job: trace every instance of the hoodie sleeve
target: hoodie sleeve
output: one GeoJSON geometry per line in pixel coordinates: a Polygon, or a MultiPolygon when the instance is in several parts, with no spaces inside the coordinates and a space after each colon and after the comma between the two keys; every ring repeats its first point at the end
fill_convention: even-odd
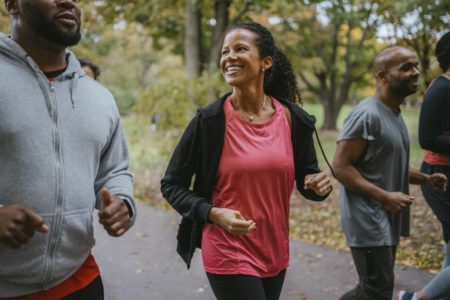
{"type": "Polygon", "coordinates": [[[197,158],[201,157],[200,148],[199,146],[200,142],[197,125],[199,120],[198,114],[190,123],[181,138],[174,151],[164,176],[161,181],[161,191],[163,196],[177,212],[184,217],[192,220],[199,219],[204,222],[208,222],[208,216],[212,206],[206,198],[200,196],[190,189],[191,185],[192,179],[196,172],[196,167],[199,167],[200,163],[197,158]]]}
{"type": "Polygon", "coordinates": [[[102,201],[100,190],[104,188],[108,189],[111,194],[119,197],[124,200],[128,208],[131,209],[131,220],[134,225],[136,217],[136,206],[133,197],[133,179],[131,174],[128,170],[129,164],[128,156],[129,156],[126,138],[117,112],[117,121],[115,127],[108,143],[103,150],[100,161],[99,168],[95,182],[95,190],[97,198],[96,204],[96,208],[99,209],[102,201]]]}

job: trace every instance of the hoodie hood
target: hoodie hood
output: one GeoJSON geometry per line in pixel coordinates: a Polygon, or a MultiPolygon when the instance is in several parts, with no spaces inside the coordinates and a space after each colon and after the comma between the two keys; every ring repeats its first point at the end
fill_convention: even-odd
{"type": "MultiPolygon", "coordinates": [[[[45,77],[45,75],[38,65],[28,53],[18,44],[8,36],[0,32],[0,55],[11,60],[20,65],[41,77],[45,77]]],[[[70,96],[73,108],[75,108],[76,99],[77,97],[78,79],[83,76],[85,76],[85,73],[72,51],[66,49],[66,55],[68,63],[66,70],[58,76],[56,80],[71,80],[70,91],[70,96]]]]}
{"type": "MultiPolygon", "coordinates": [[[[0,32],[0,54],[20,64],[26,65],[32,70],[36,72],[42,72],[37,64],[25,50],[8,36],[0,32]]],[[[85,75],[85,74],[74,54],[70,50],[66,50],[67,60],[68,58],[68,64],[67,68],[64,73],[59,76],[58,79],[63,78],[61,79],[73,78],[76,73],[80,77],[85,75]]]]}

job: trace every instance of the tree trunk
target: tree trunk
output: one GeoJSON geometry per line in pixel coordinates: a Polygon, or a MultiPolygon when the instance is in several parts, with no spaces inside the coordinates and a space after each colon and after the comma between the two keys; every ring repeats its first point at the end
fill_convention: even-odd
{"type": "Polygon", "coordinates": [[[202,63],[201,59],[202,47],[202,39],[201,22],[202,14],[199,0],[186,0],[186,12],[185,35],[185,53],[186,69],[187,75],[191,78],[200,76],[202,71],[202,63]]]}
{"type": "Polygon", "coordinates": [[[220,51],[222,46],[222,42],[229,22],[229,7],[232,1],[230,0],[215,0],[215,17],[216,23],[213,29],[210,47],[209,57],[208,64],[208,73],[211,75],[217,71],[220,58],[220,51]]]}
{"type": "Polygon", "coordinates": [[[429,77],[430,63],[430,51],[432,38],[430,35],[427,34],[422,37],[423,43],[423,55],[421,63],[422,70],[421,74],[423,79],[424,88],[426,89],[430,83],[431,81],[429,77]]]}
{"type": "Polygon", "coordinates": [[[342,106],[336,103],[334,103],[328,100],[329,101],[326,100],[322,101],[324,104],[324,121],[322,127],[322,129],[329,130],[335,130],[337,129],[336,125],[340,110],[342,106]]]}

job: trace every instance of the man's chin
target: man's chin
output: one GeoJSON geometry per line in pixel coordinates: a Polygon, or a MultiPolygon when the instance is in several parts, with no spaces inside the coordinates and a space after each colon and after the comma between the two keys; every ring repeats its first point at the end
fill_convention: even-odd
{"type": "Polygon", "coordinates": [[[81,34],[78,32],[69,34],[66,32],[65,34],[61,34],[58,36],[53,36],[46,38],[50,41],[55,44],[62,46],[68,47],[73,46],[78,44],[81,39],[81,34]]]}

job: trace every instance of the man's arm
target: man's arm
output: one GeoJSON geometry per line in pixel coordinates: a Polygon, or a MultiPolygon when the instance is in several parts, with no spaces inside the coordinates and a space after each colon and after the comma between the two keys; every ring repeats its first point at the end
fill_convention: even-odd
{"type": "Polygon", "coordinates": [[[354,165],[362,156],[367,146],[367,141],[361,138],[356,138],[354,139],[338,141],[335,157],[333,163],[333,167],[337,178],[340,182],[342,184],[352,192],[369,197],[381,203],[385,209],[391,212],[398,212],[406,208],[412,204],[413,197],[399,192],[388,192],[375,185],[364,178],[354,165]]]}
{"type": "Polygon", "coordinates": [[[133,197],[132,175],[128,172],[128,149],[125,135],[118,119],[109,143],[105,147],[102,154],[95,183],[95,187],[97,198],[96,208],[99,209],[99,220],[107,232],[112,236],[121,236],[131,227],[135,220],[136,216],[136,209],[133,197]]]}

